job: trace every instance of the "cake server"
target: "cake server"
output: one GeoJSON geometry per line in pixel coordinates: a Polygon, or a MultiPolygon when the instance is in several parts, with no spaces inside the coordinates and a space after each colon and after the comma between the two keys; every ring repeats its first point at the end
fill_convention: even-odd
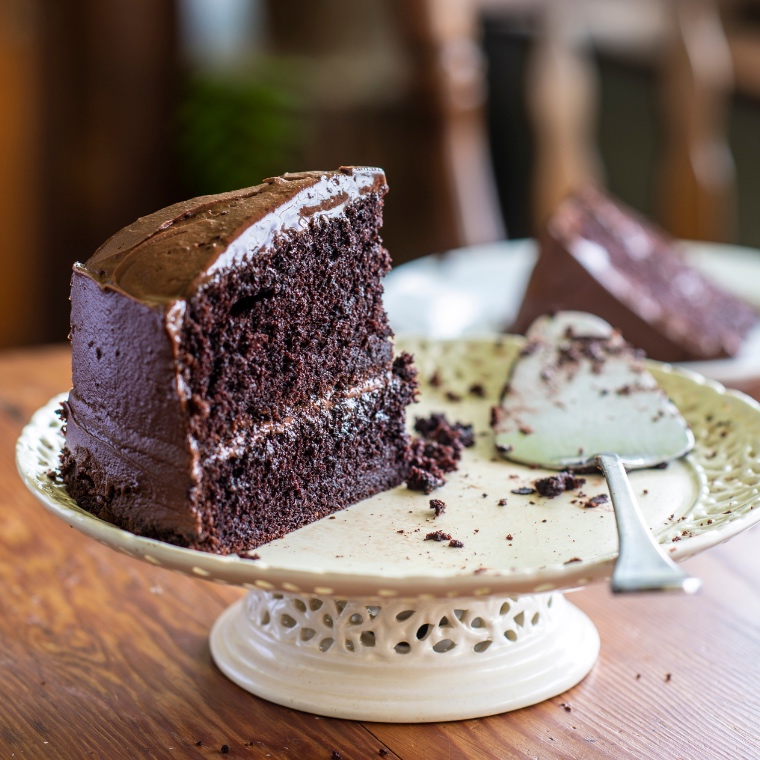
{"type": "Polygon", "coordinates": [[[694,437],[685,420],[646,369],[639,353],[630,347],[610,325],[596,316],[579,312],[561,312],[554,316],[539,318],[528,331],[525,345],[512,370],[499,406],[494,410],[495,447],[510,461],[557,470],[602,470],[606,478],[616,518],[620,549],[611,582],[613,592],[673,590],[695,593],[701,586],[700,580],[686,575],[663,551],[646,524],[631,487],[625,470],[651,468],[684,456],[694,447],[694,437]]]}

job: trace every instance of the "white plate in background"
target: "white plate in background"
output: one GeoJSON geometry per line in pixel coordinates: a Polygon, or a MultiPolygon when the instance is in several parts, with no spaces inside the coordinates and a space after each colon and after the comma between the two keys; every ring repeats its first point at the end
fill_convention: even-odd
{"type": "MultiPolygon", "coordinates": [[[[416,334],[440,339],[469,336],[502,330],[515,319],[536,258],[535,240],[514,240],[456,250],[440,255],[427,256],[395,268],[385,280],[385,303],[393,329],[398,334],[416,334]]],[[[736,246],[708,243],[684,242],[687,259],[712,279],[760,309],[760,250],[736,246]]],[[[724,383],[729,383],[760,377],[760,326],[750,334],[740,354],[730,359],[683,363],[682,366],[724,383]]]]}

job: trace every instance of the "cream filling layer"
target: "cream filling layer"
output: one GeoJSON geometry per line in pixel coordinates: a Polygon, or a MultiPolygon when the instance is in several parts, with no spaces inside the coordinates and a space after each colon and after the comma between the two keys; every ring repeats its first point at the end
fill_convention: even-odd
{"type": "MultiPolygon", "coordinates": [[[[293,410],[293,413],[282,420],[261,422],[241,427],[230,433],[229,437],[204,457],[204,462],[224,461],[242,455],[253,447],[262,443],[267,437],[292,434],[300,420],[319,417],[336,408],[346,413],[346,419],[338,435],[347,435],[351,432],[350,413],[356,410],[361,403],[370,404],[392,383],[392,372],[387,372],[380,376],[368,379],[342,392],[332,391],[324,396],[312,399],[309,403],[293,410]]],[[[191,440],[191,447],[194,452],[199,452],[198,441],[191,440]]],[[[199,467],[195,475],[200,475],[203,469],[199,467]]],[[[383,412],[378,412],[375,416],[381,416],[383,412]]]]}

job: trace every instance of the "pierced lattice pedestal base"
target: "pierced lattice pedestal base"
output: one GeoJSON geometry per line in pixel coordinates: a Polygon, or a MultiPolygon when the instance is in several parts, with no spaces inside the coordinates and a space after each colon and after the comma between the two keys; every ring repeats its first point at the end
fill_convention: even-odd
{"type": "Polygon", "coordinates": [[[423,722],[481,717],[531,705],[559,694],[578,683],[591,670],[598,656],[600,643],[597,631],[589,618],[558,593],[503,597],[409,600],[376,600],[344,599],[253,590],[219,617],[211,632],[211,650],[216,664],[228,677],[243,688],[270,701],[296,709],[332,717],[389,722],[423,722]]]}

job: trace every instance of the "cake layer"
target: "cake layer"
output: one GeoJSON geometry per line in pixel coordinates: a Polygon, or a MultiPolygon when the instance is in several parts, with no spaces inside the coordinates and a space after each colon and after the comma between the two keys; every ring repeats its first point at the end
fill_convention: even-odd
{"type": "Polygon", "coordinates": [[[718,286],[684,261],[675,243],[633,212],[593,188],[587,188],[565,200],[553,215],[540,241],[539,256],[517,318],[511,330],[522,333],[539,316],[562,310],[590,311],[619,328],[627,340],[644,349],[651,358],[667,361],[701,360],[733,355],[738,351],[747,333],[757,322],[757,315],[750,306],[718,286]]]}
{"type": "Polygon", "coordinates": [[[88,511],[132,532],[185,546],[224,553],[248,550],[383,490],[401,484],[408,470],[408,438],[404,424],[404,408],[414,397],[416,384],[407,374],[408,358],[396,362],[395,372],[355,390],[306,407],[287,420],[254,424],[247,431],[240,428],[194,459],[187,468],[174,471],[169,462],[155,459],[152,446],[147,451],[127,433],[119,441],[109,440],[102,430],[82,427],[75,414],[69,412],[62,473],[71,495],[88,511]]]}

